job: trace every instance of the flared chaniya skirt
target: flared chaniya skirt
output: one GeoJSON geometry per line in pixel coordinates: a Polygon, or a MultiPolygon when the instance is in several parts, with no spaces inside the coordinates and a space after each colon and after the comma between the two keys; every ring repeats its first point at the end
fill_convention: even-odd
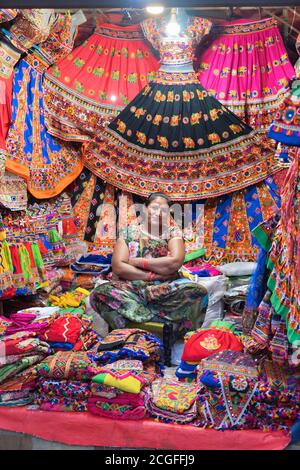
{"type": "Polygon", "coordinates": [[[241,20],[225,23],[214,27],[214,34],[211,38],[209,46],[198,51],[197,64],[199,79],[205,88],[233,112],[253,128],[265,133],[274,118],[278,107],[288,93],[290,80],[294,78],[295,72],[291,64],[275,19],[268,18],[260,21],[250,22],[246,20],[241,20]]]}
{"type": "Polygon", "coordinates": [[[45,126],[44,117],[43,87],[42,83],[43,75],[23,59],[15,68],[13,87],[12,114],[12,123],[6,140],[7,154],[6,167],[8,171],[21,176],[27,180],[27,186],[32,195],[38,198],[47,198],[56,196],[66,188],[80,173],[83,167],[80,145],[76,144],[65,143],[56,139],[48,133],[45,126]]]}
{"type": "Polygon", "coordinates": [[[84,155],[84,163],[92,172],[111,184],[133,193],[145,196],[152,192],[163,191],[173,200],[188,200],[218,196],[238,190],[260,181],[281,168],[274,155],[271,142],[260,136],[203,89],[194,72],[182,73],[168,73],[160,71],[152,82],[147,85],[125,109],[99,135],[95,140],[85,146],[84,155]]]}
{"type": "Polygon", "coordinates": [[[101,24],[96,28],[96,32],[66,58],[60,61],[47,72],[44,83],[46,122],[49,132],[53,135],[68,141],[87,141],[94,137],[104,124],[109,122],[116,117],[120,110],[124,108],[153,77],[158,69],[159,65],[157,60],[144,40],[140,25],[133,25],[124,27],[110,24],[101,24]]]}

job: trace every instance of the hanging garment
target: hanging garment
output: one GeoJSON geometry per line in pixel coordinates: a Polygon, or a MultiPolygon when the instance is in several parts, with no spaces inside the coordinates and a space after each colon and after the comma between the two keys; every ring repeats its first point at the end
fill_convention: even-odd
{"type": "Polygon", "coordinates": [[[86,145],[84,156],[86,166],[106,181],[122,189],[145,196],[152,192],[162,191],[175,200],[195,199],[218,196],[238,190],[260,181],[279,169],[279,164],[275,159],[270,145],[213,97],[201,86],[192,65],[192,59],[195,47],[210,30],[211,23],[205,19],[195,17],[188,20],[188,25],[181,35],[174,38],[165,34],[166,19],[147,19],[142,24],[145,35],[161,53],[161,67],[156,76],[106,128],[91,143],[86,145]]]}
{"type": "MultiPolygon", "coordinates": [[[[271,272],[267,285],[272,294],[270,300],[273,312],[281,317],[285,322],[288,340],[293,349],[299,347],[300,333],[300,266],[299,262],[300,248],[300,236],[299,232],[300,214],[300,195],[299,191],[300,177],[299,147],[300,143],[299,137],[300,129],[298,116],[300,115],[299,85],[298,79],[293,85],[291,92],[279,109],[275,122],[271,125],[269,135],[284,145],[291,161],[289,169],[281,191],[281,218],[275,230],[273,241],[269,254],[268,267],[271,272]]],[[[277,325],[278,334],[276,339],[282,344],[284,339],[284,324],[277,325]]]]}
{"type": "Polygon", "coordinates": [[[247,124],[260,132],[267,132],[274,118],[278,108],[288,93],[290,80],[294,78],[295,72],[291,64],[275,19],[268,18],[258,21],[252,21],[241,19],[215,25],[209,46],[199,52],[198,78],[207,90],[211,94],[247,124]]]}
{"type": "Polygon", "coordinates": [[[14,9],[0,9],[0,23],[4,23],[5,22],[10,21],[16,17],[19,11],[20,10],[14,9]]]}
{"type": "Polygon", "coordinates": [[[50,133],[57,137],[67,140],[84,142],[94,137],[101,130],[102,126],[116,117],[120,110],[129,103],[154,75],[158,67],[158,62],[144,41],[140,25],[133,25],[124,27],[110,24],[100,24],[96,26],[96,31],[80,46],[73,51],[67,58],[60,61],[49,70],[45,79],[45,100],[46,124],[50,133]]]}
{"type": "Polygon", "coordinates": [[[105,183],[102,179],[93,175],[89,169],[84,168],[80,175],[76,180],[71,190],[71,197],[72,203],[79,228],[79,237],[89,243],[100,252],[104,255],[114,252],[113,251],[117,236],[117,229],[121,227],[125,223],[127,225],[134,222],[137,216],[133,206],[134,202],[132,195],[121,191],[117,188],[105,183]]]}
{"type": "Polygon", "coordinates": [[[271,247],[272,241],[276,227],[280,219],[280,211],[278,210],[272,217],[256,226],[252,231],[253,234],[260,246],[258,255],[256,261],[257,265],[255,270],[251,277],[250,283],[243,313],[243,332],[249,334],[253,327],[256,320],[259,306],[267,290],[267,283],[270,273],[267,267],[268,253],[271,247]]]}
{"type": "Polygon", "coordinates": [[[57,195],[70,183],[76,178],[81,171],[83,166],[80,149],[76,146],[60,142],[53,138],[46,130],[44,121],[43,88],[42,80],[44,71],[58,59],[69,53],[72,49],[74,38],[71,33],[71,17],[67,15],[59,15],[52,28],[49,38],[37,49],[32,50],[17,66],[15,71],[13,88],[12,123],[6,142],[8,154],[6,169],[27,179],[28,190],[37,198],[47,198],[57,195]]]}
{"type": "Polygon", "coordinates": [[[13,210],[20,210],[26,208],[27,198],[26,184],[21,178],[17,177],[14,178],[15,187],[13,192],[10,186],[11,181],[9,173],[5,173],[5,166],[7,153],[5,140],[11,123],[12,111],[11,100],[12,102],[12,87],[14,66],[18,61],[22,53],[19,51],[6,40],[5,37],[1,37],[0,42],[0,179],[1,183],[0,188],[0,204],[13,210]]]}
{"type": "Polygon", "coordinates": [[[35,44],[39,44],[45,41],[49,36],[53,23],[55,22],[56,16],[54,9],[23,9],[19,10],[19,14],[9,30],[8,35],[11,43],[21,51],[26,52],[35,44]]]}
{"type": "MultiPolygon", "coordinates": [[[[221,264],[238,261],[255,261],[259,250],[259,245],[252,231],[259,223],[267,220],[275,214],[280,206],[280,200],[279,191],[272,177],[268,177],[264,182],[249,187],[241,191],[237,191],[219,198],[209,200],[205,203],[204,210],[204,243],[205,253],[204,258],[208,261],[214,264],[221,264]]],[[[190,248],[192,252],[192,242],[190,248]]]]}

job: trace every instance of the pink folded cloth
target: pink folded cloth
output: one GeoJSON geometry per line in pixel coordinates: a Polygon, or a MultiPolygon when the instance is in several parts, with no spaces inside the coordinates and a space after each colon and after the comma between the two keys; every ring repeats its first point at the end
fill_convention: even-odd
{"type": "Polygon", "coordinates": [[[49,322],[47,321],[35,323],[32,322],[37,318],[37,315],[33,313],[27,312],[21,313],[23,312],[18,312],[11,315],[10,319],[13,323],[7,328],[6,333],[11,334],[22,331],[41,332],[49,326],[49,322]]]}
{"type": "Polygon", "coordinates": [[[202,270],[207,270],[210,275],[211,276],[215,276],[222,275],[222,272],[217,269],[213,266],[208,263],[205,263],[203,264],[189,267],[188,265],[185,265],[189,271],[193,274],[193,273],[198,272],[202,270]]]}
{"type": "Polygon", "coordinates": [[[113,419],[135,420],[144,419],[147,413],[144,405],[145,399],[144,392],[138,395],[124,392],[116,397],[111,399],[94,396],[88,398],[88,411],[93,414],[113,419]]]}

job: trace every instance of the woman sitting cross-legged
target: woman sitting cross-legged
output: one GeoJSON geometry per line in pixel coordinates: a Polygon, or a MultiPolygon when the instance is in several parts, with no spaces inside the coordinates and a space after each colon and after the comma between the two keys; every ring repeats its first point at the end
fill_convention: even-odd
{"type": "Polygon", "coordinates": [[[203,323],[208,300],[206,289],[200,285],[187,279],[179,278],[178,270],[182,266],[185,254],[184,243],[179,228],[170,223],[171,218],[168,198],[164,194],[154,193],[147,199],[145,219],[143,223],[129,226],[124,234],[120,232],[120,237],[116,243],[113,255],[112,266],[113,275],[111,282],[102,284],[95,288],[91,294],[90,301],[93,308],[109,325],[113,329],[126,327],[129,322],[141,323],[149,321],[172,321],[184,324],[186,328],[198,328],[203,323]]]}

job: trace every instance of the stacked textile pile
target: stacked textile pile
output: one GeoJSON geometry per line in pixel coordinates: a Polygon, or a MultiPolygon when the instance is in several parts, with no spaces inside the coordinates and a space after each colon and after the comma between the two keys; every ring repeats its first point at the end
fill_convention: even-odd
{"type": "Polygon", "coordinates": [[[89,369],[93,375],[91,389],[92,395],[88,400],[88,408],[91,413],[114,419],[142,419],[146,414],[145,402],[147,386],[161,374],[161,343],[157,338],[143,330],[133,329],[126,329],[122,330],[114,330],[100,342],[97,353],[92,356],[95,361],[101,365],[89,369]]]}
{"type": "Polygon", "coordinates": [[[89,274],[96,275],[108,273],[111,267],[112,255],[109,255],[106,257],[92,253],[80,257],[75,263],[71,265],[71,269],[76,273],[81,274],[89,274]]]}
{"type": "Polygon", "coordinates": [[[93,364],[86,351],[58,351],[53,355],[49,356],[43,361],[37,365],[35,370],[38,377],[37,386],[37,390],[34,395],[34,402],[39,406],[41,410],[52,411],[77,411],[79,412],[87,410],[87,399],[90,394],[90,380],[91,376],[89,369],[93,364]]]}
{"type": "Polygon", "coordinates": [[[62,309],[58,307],[33,308],[12,314],[9,319],[1,318],[0,335],[1,333],[0,349],[3,353],[3,364],[0,370],[0,401],[8,405],[23,405],[33,401],[43,409],[52,410],[65,410],[86,411],[86,401],[89,394],[89,377],[88,368],[92,363],[86,351],[91,349],[98,341],[97,335],[92,328],[92,318],[88,316],[80,305],[89,292],[77,292],[74,296],[70,295],[69,299],[73,299],[73,303],[79,304],[79,308],[62,309]],[[32,365],[27,374],[23,370],[32,365]],[[49,355],[56,351],[55,355],[49,355]]]}
{"type": "Polygon", "coordinates": [[[35,387],[34,365],[43,360],[51,351],[49,344],[39,338],[38,333],[41,324],[37,321],[31,329],[28,325],[22,318],[16,320],[16,322],[1,316],[0,321],[0,406],[21,406],[32,402],[33,398],[32,393],[35,387]]]}
{"type": "Polygon", "coordinates": [[[290,429],[296,420],[300,418],[300,369],[295,367],[283,366],[266,358],[261,364],[260,369],[259,383],[251,401],[248,415],[247,424],[250,428],[265,429],[265,430],[290,429]]]}
{"type": "Polygon", "coordinates": [[[89,349],[97,343],[98,338],[92,327],[92,318],[86,315],[83,309],[77,308],[71,309],[61,309],[58,315],[49,327],[42,333],[41,338],[49,343],[53,350],[65,350],[67,351],[72,350],[77,351],[89,349]]]}
{"type": "Polygon", "coordinates": [[[185,424],[190,423],[196,419],[197,415],[197,387],[196,383],[186,383],[180,382],[173,378],[166,378],[164,377],[153,382],[147,390],[146,402],[145,405],[150,415],[165,422],[185,424]]]}
{"type": "Polygon", "coordinates": [[[90,274],[80,274],[76,273],[70,268],[63,267],[62,270],[63,274],[60,282],[61,290],[65,291],[69,291],[74,290],[79,287],[86,289],[93,290],[96,286],[98,281],[106,280],[106,274],[96,274],[98,275],[90,274]]]}

